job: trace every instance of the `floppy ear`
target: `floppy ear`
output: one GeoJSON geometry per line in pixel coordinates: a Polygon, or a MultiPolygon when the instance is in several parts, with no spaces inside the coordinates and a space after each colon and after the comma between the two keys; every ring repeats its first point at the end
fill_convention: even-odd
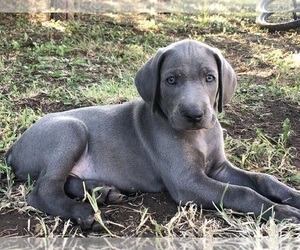
{"type": "Polygon", "coordinates": [[[222,112],[223,108],[223,106],[229,102],[233,95],[237,84],[236,76],[234,71],[232,67],[231,66],[217,50],[214,55],[217,63],[218,69],[219,80],[218,101],[218,112],[222,112]]]}
{"type": "Polygon", "coordinates": [[[160,84],[161,78],[160,80],[161,68],[162,64],[167,54],[167,50],[163,48],[158,50],[154,57],[153,57],[140,68],[135,78],[135,82],[138,92],[145,102],[146,102],[151,106],[152,112],[155,112],[158,103],[160,84]]]}

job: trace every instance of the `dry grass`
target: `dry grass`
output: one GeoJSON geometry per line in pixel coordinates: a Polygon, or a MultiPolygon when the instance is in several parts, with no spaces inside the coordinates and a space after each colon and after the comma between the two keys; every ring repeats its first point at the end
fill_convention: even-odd
{"type": "MultiPolygon", "coordinates": [[[[191,38],[206,42],[221,49],[238,74],[239,86],[235,97],[225,116],[220,118],[226,130],[226,148],[228,156],[235,164],[250,170],[272,173],[288,184],[296,187],[300,187],[299,164],[296,160],[300,143],[298,139],[299,90],[300,80],[296,61],[290,62],[298,52],[299,44],[299,31],[270,34],[257,28],[254,23],[255,14],[209,15],[207,13],[194,15],[176,14],[151,17],[144,15],[118,15],[108,14],[97,16],[80,16],[73,22],[61,22],[29,20],[23,15],[1,15],[0,27],[3,39],[0,43],[0,117],[1,131],[0,154],[4,153],[8,148],[37,118],[46,113],[97,104],[119,103],[133,99],[137,96],[133,83],[133,78],[138,68],[160,47],[183,38],[191,38]],[[268,110],[266,100],[276,100],[290,108],[290,123],[284,126],[285,110],[280,113],[280,107],[276,107],[276,118],[271,106],[268,110]],[[265,121],[272,121],[272,127],[265,121]]],[[[34,185],[30,180],[26,183],[16,183],[10,170],[3,162],[0,166],[1,183],[0,194],[1,236],[9,237],[16,236],[56,238],[61,237],[76,238],[106,238],[104,246],[115,246],[127,244],[133,246],[155,245],[161,248],[179,246],[187,249],[196,245],[209,249],[223,249],[229,237],[236,239],[228,246],[241,249],[253,246],[256,250],[268,245],[275,248],[293,243],[289,240],[299,237],[299,226],[285,221],[278,223],[272,218],[263,223],[250,215],[242,215],[229,210],[207,211],[190,204],[186,206],[165,206],[171,202],[163,196],[155,196],[151,194],[138,194],[122,205],[110,205],[100,208],[113,219],[102,232],[84,232],[70,221],[63,221],[59,218],[46,215],[27,205],[26,196],[34,185]],[[157,241],[147,238],[124,242],[120,239],[114,242],[110,237],[166,237],[157,241]],[[156,210],[149,205],[149,199],[151,204],[156,204],[156,210]],[[182,239],[177,241],[172,238],[182,239]]],[[[78,239],[70,242],[56,241],[48,241],[48,245],[64,244],[68,246],[88,244],[78,239]]],[[[47,244],[32,240],[31,244],[47,244]]],[[[6,241],[4,245],[13,243],[6,241]]]]}

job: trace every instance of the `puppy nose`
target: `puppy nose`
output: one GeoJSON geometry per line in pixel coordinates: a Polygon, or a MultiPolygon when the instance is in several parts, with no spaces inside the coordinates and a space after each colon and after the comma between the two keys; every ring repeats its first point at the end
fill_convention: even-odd
{"type": "Polygon", "coordinates": [[[203,111],[202,111],[197,108],[188,108],[190,109],[186,109],[182,110],[182,115],[190,122],[200,122],[204,114],[203,115],[203,111]]]}

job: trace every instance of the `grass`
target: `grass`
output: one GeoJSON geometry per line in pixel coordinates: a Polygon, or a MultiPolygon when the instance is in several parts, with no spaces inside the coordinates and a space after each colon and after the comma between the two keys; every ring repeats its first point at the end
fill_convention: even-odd
{"type": "MultiPolygon", "coordinates": [[[[4,153],[15,140],[38,118],[47,113],[91,105],[120,103],[138,98],[133,79],[138,69],[160,47],[181,39],[190,38],[205,42],[220,49],[237,72],[239,84],[236,94],[225,114],[219,116],[227,130],[225,137],[226,151],[229,158],[234,164],[248,170],[271,173],[289,185],[300,188],[300,180],[298,169],[294,164],[298,148],[296,120],[294,116],[286,117],[284,112],[275,117],[272,107],[268,109],[267,105],[276,101],[286,104],[297,114],[300,100],[300,86],[298,53],[299,41],[299,31],[271,34],[257,28],[254,22],[256,16],[252,13],[226,14],[175,14],[150,16],[125,14],[79,15],[74,21],[68,22],[44,21],[24,15],[12,14],[1,14],[0,28],[2,39],[0,43],[0,138],[0,154],[4,153]],[[272,126],[266,122],[272,118],[272,126]]],[[[238,214],[230,210],[220,209],[216,212],[202,210],[194,205],[179,206],[174,214],[160,218],[146,206],[142,202],[135,206],[112,205],[104,208],[109,214],[118,215],[125,211],[128,215],[126,220],[109,224],[104,232],[87,234],[83,232],[70,221],[63,221],[56,217],[48,216],[28,206],[25,197],[34,185],[29,179],[27,183],[15,183],[11,170],[4,163],[0,163],[1,184],[0,189],[0,212],[2,217],[14,210],[28,219],[23,235],[42,237],[125,236],[192,237],[296,237],[299,233],[299,227],[285,221],[277,224],[273,218],[262,224],[259,218],[238,214]]],[[[93,203],[93,194],[87,197],[93,203]]],[[[95,206],[95,213],[100,209],[95,206]]]]}

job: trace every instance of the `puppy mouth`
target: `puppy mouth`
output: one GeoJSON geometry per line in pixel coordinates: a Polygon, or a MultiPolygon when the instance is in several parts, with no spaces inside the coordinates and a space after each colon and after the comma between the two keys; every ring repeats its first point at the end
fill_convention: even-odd
{"type": "Polygon", "coordinates": [[[207,129],[210,127],[206,126],[206,124],[203,124],[200,122],[189,122],[189,124],[185,130],[196,130],[207,129]]]}

